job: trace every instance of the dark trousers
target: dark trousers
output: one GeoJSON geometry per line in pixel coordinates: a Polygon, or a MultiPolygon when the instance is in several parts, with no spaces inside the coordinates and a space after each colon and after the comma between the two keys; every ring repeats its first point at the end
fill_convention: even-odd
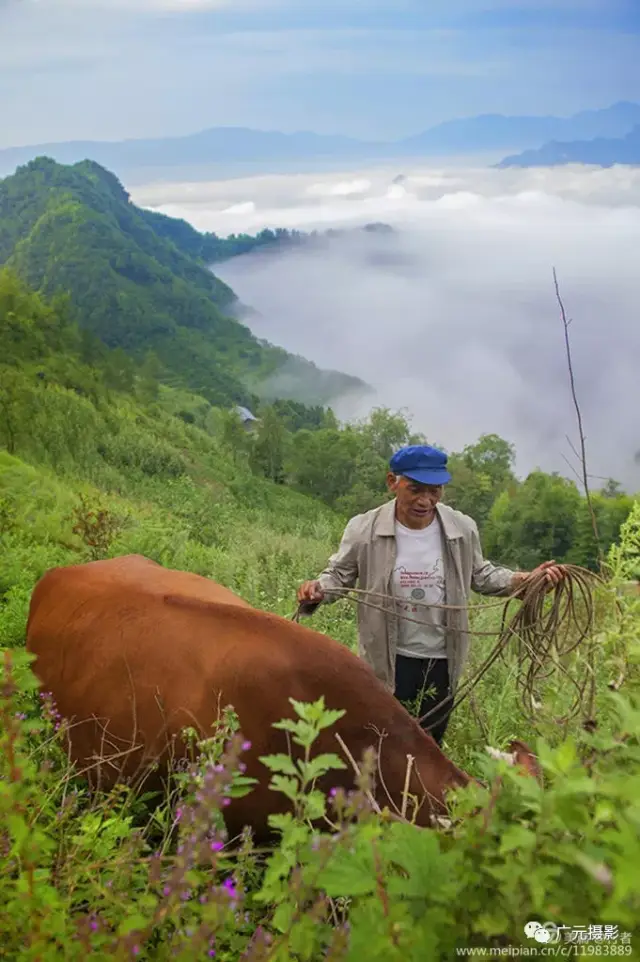
{"type": "Polygon", "coordinates": [[[395,697],[402,702],[412,715],[418,719],[444,701],[443,705],[420,723],[424,730],[429,732],[440,746],[449,722],[453,699],[450,693],[448,663],[446,658],[415,658],[397,655],[396,660],[395,687],[395,697]]]}

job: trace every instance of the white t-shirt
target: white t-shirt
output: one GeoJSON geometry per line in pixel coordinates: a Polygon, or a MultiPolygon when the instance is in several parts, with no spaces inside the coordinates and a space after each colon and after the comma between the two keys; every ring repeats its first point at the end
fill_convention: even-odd
{"type": "Polygon", "coordinates": [[[436,657],[446,657],[445,640],[445,613],[443,609],[425,608],[414,604],[443,604],[445,599],[444,564],[441,526],[435,518],[427,528],[418,530],[405,527],[396,520],[395,525],[396,547],[396,563],[393,574],[393,591],[397,601],[397,610],[399,614],[397,651],[400,655],[423,658],[436,657]],[[402,618],[403,613],[413,620],[408,622],[402,618]],[[422,624],[415,624],[416,619],[422,624]]]}

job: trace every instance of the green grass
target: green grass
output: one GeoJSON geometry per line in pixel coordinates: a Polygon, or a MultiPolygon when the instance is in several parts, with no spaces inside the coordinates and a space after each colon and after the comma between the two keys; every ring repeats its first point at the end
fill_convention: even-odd
{"type": "MultiPolygon", "coordinates": [[[[265,610],[291,615],[298,582],[319,572],[339,538],[344,519],[301,495],[253,477],[207,437],[159,418],[153,436],[175,453],[189,434],[193,443],[183,449],[192,474],[175,477],[146,474],[142,468],[106,469],[102,481],[95,462],[91,482],[0,452],[0,645],[18,657],[17,668],[4,677],[0,699],[0,841],[4,854],[0,875],[0,955],[19,962],[92,959],[196,960],[215,957],[226,962],[302,959],[449,960],[456,946],[526,945],[522,926],[533,917],[569,925],[612,922],[636,941],[640,912],[639,853],[640,720],[637,665],[631,664],[623,701],[607,696],[606,687],[621,650],[638,661],[640,622],[637,600],[628,600],[625,623],[616,626],[609,613],[600,623],[598,670],[598,732],[591,738],[580,731],[580,718],[565,732],[551,720],[567,699],[559,685],[537,719],[547,740],[539,742],[519,707],[511,665],[496,664],[454,716],[444,749],[463,768],[494,781],[498,766],[484,755],[485,734],[498,748],[515,735],[531,741],[541,754],[548,784],[544,791],[505,769],[499,794],[485,792],[457,803],[461,821],[452,833],[439,836],[381,822],[358,793],[338,818],[339,832],[315,838],[304,825],[305,804],[326,805],[300,782],[297,821],[283,825],[283,840],[266,862],[246,847],[239,853],[219,851],[223,788],[211,789],[204,807],[196,778],[216,763],[237,778],[237,755],[221,756],[224,732],[207,748],[190,776],[176,778],[173,795],[151,813],[143,799],[123,790],[91,797],[68,764],[50,706],[38,704],[31,673],[20,662],[29,597],[36,579],[50,566],[136,551],[163,563],[214,578],[265,610]],[[80,517],[88,525],[99,508],[113,521],[101,546],[92,548],[73,529],[80,517]],[[394,927],[391,934],[379,901],[382,889],[394,927]],[[579,760],[596,750],[589,776],[579,760]],[[379,854],[379,867],[370,866],[371,844],[379,854]],[[597,880],[602,876],[616,878],[614,889],[597,880]],[[184,862],[193,849],[194,866],[184,862]]],[[[322,609],[311,624],[349,646],[356,644],[355,611],[347,602],[322,609]]],[[[498,629],[499,610],[482,606],[473,617],[480,631],[498,629]]],[[[492,640],[478,637],[472,645],[472,668],[485,657],[492,640]]],[[[617,563],[619,578],[625,577],[630,547],[617,563]]],[[[637,546],[638,512],[628,542],[637,546]]]]}

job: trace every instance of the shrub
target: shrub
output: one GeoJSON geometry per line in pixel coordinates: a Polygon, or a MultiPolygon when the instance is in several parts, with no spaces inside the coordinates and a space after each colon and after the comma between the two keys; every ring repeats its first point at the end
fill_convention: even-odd
{"type": "Polygon", "coordinates": [[[291,812],[270,818],[280,842],[261,860],[246,835],[234,849],[227,843],[220,816],[229,798],[253,790],[242,770],[243,739],[231,710],[206,742],[193,741],[193,760],[174,780],[174,791],[145,822],[143,801],[121,787],[107,795],[90,798],[67,764],[62,750],[64,727],[46,693],[35,706],[36,685],[25,652],[5,653],[0,704],[0,846],[1,944],[12,960],[138,959],[308,960],[446,960],[460,948],[530,946],[524,927],[530,920],[558,925],[561,939],[592,926],[592,935],[616,934],[616,954],[632,954],[631,940],[640,934],[639,816],[640,778],[640,704],[630,698],[612,694],[617,724],[615,734],[585,736],[582,759],[573,738],[554,749],[542,742],[537,747],[547,781],[546,787],[489,758],[481,762],[487,785],[458,792],[453,799],[453,827],[441,834],[373,810],[369,789],[375,755],[363,758],[354,791],[333,790],[328,799],[315,787],[318,776],[345,765],[337,756],[312,753],[320,729],[331,726],[343,712],[326,710],[322,698],[315,704],[292,703],[297,717],[278,723],[303,750],[301,759],[281,754],[262,758],[272,772],[271,788],[291,800],[291,812]],[[325,816],[330,824],[322,832],[309,823],[325,816]]]}

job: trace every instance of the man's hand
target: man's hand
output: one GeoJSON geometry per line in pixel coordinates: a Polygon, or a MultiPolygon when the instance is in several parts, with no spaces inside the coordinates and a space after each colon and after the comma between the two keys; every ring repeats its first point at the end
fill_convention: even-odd
{"type": "Polygon", "coordinates": [[[567,575],[566,567],[553,561],[548,561],[541,564],[529,572],[517,572],[512,581],[512,590],[519,591],[525,588],[535,580],[544,574],[544,581],[546,590],[550,590],[556,585],[560,583],[567,575]]]}
{"type": "Polygon", "coordinates": [[[303,583],[299,588],[297,594],[297,601],[300,603],[313,604],[317,604],[323,601],[324,597],[324,593],[318,581],[312,580],[303,583]]]}

